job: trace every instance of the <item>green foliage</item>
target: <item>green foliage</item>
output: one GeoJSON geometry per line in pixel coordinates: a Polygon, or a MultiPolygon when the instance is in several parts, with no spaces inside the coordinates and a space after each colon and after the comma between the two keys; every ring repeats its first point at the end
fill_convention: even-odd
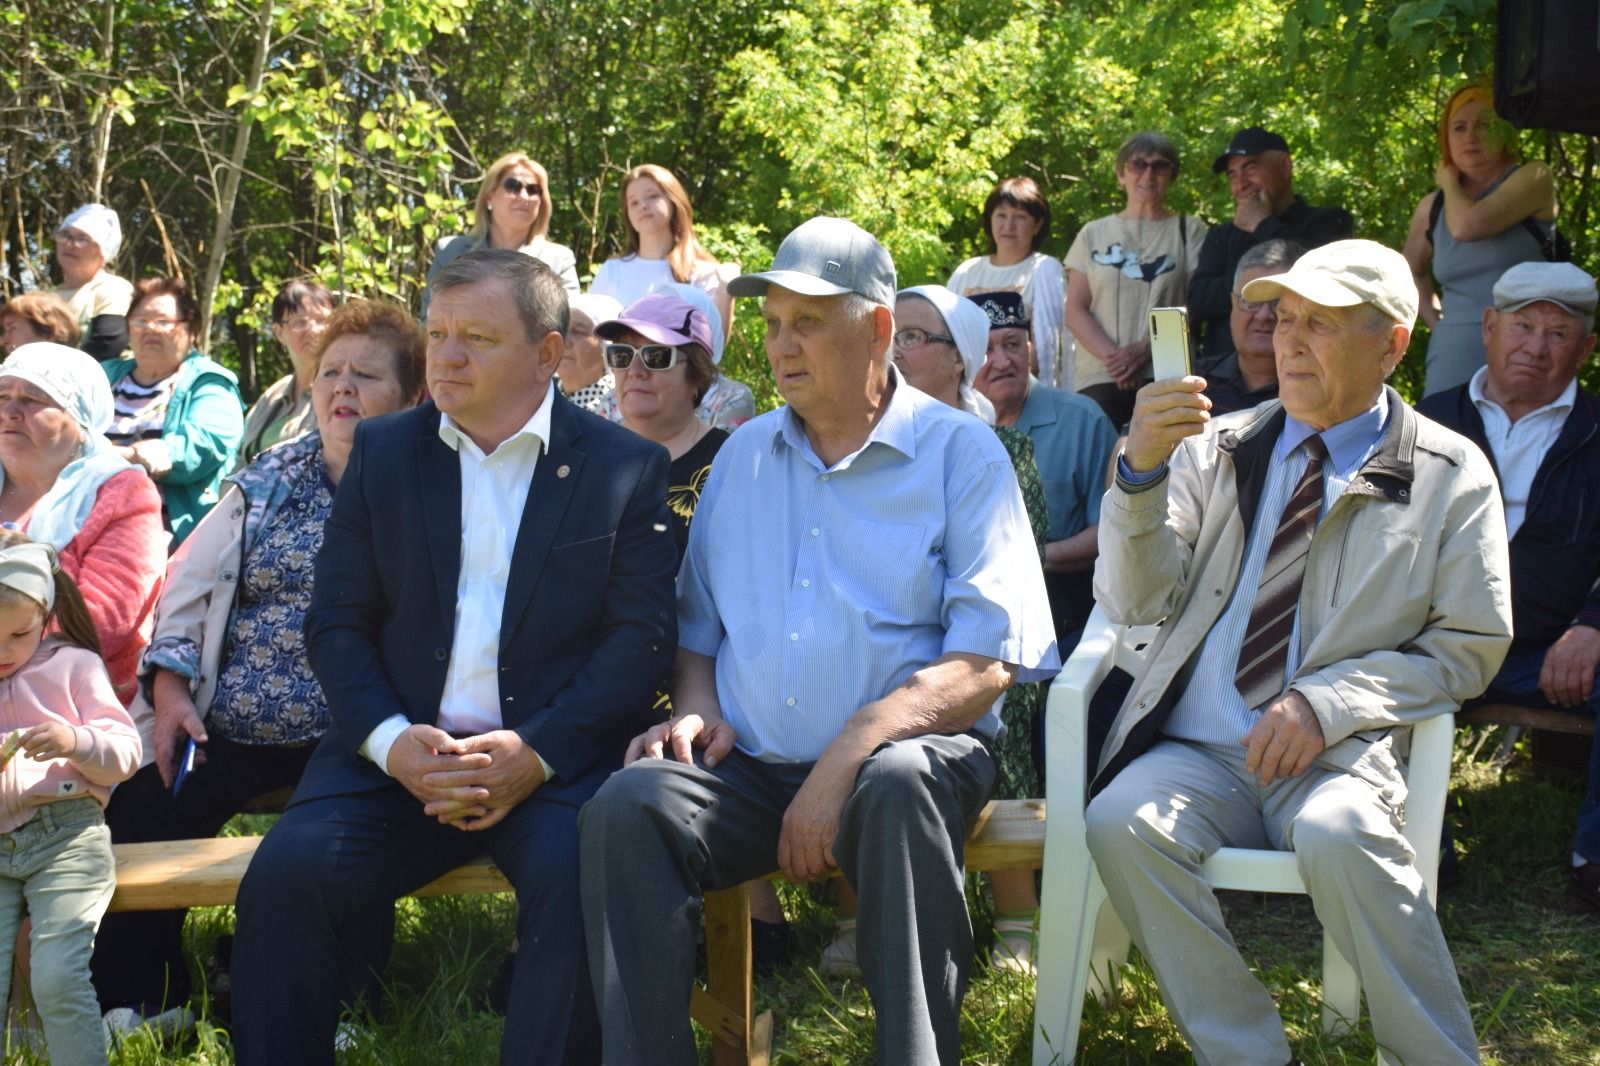
{"type": "Polygon", "coordinates": [[[820,212],[848,216],[878,236],[894,256],[903,279],[943,277],[954,263],[943,235],[965,203],[984,198],[995,179],[991,161],[1007,153],[1024,132],[1027,113],[1026,99],[1012,90],[1030,81],[1030,58],[1037,50],[1037,25],[1030,19],[1011,19],[989,36],[977,40],[934,23],[931,9],[908,0],[804,0],[771,16],[774,45],[746,50],[728,61],[730,101],[724,124],[730,130],[752,130],[766,141],[768,170],[778,171],[773,206],[793,223],[820,212]]]}
{"type": "MultiPolygon", "coordinates": [[[[1201,0],[1176,6],[1117,0],[595,0],[482,4],[469,0],[271,0],[270,45],[260,90],[246,91],[259,5],[251,0],[102,0],[75,6],[19,0],[0,16],[0,209],[0,294],[49,280],[49,233],[67,210],[91,197],[103,161],[103,198],[121,211],[127,240],[117,268],[129,277],[172,270],[201,281],[233,132],[241,115],[256,122],[213,304],[229,327],[219,356],[253,367],[268,303],[283,279],[311,274],[350,294],[383,294],[415,305],[434,241],[467,229],[484,162],[512,148],[530,152],[551,170],[552,238],[574,247],[582,276],[621,247],[617,178],[638,161],[664,163],[683,179],[708,248],[749,265],[763,261],[788,229],[815,211],[844,213],[876,232],[896,256],[902,281],[940,280],[957,261],[982,250],[978,211],[995,178],[1024,173],[1040,181],[1056,217],[1046,250],[1061,256],[1082,223],[1121,208],[1110,160],[1125,137],[1141,128],[1167,131],[1185,158],[1171,205],[1216,222],[1232,215],[1225,184],[1209,173],[1209,161],[1238,127],[1263,123],[1285,134],[1294,153],[1296,189],[1312,203],[1340,203],[1354,212],[1360,233],[1398,246],[1416,202],[1432,188],[1438,109],[1458,83],[1490,73],[1496,0],[1286,0],[1201,0]]],[[[1593,138],[1528,131],[1516,135],[1524,155],[1545,159],[1557,174],[1563,228],[1587,263],[1600,238],[1593,138]]],[[[774,403],[753,309],[739,307],[725,365],[774,403]]]]}

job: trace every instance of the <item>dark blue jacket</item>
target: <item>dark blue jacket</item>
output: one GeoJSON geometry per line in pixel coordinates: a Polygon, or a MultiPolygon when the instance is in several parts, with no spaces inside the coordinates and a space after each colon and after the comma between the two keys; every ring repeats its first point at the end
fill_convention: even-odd
{"type": "MultiPolygon", "coordinates": [[[[1600,628],[1600,401],[1580,390],[1558,437],[1545,456],[1534,478],[1524,522],[1510,542],[1514,634],[1513,651],[1548,648],[1574,622],[1600,628]]],[[[1417,410],[1474,441],[1494,464],[1481,416],[1464,385],[1425,398],[1417,410]]]]}
{"type": "MultiPolygon", "coordinates": [[[[651,724],[653,698],[676,653],[675,548],[665,507],[669,462],[665,449],[572,405],[557,393],[548,447],[537,464],[514,547],[502,618],[499,685],[504,726],[517,731],[550,764],[555,776],[537,795],[577,805],[585,801],[620,763],[628,741],[651,724]]],[[[449,666],[462,544],[460,458],[438,436],[440,413],[431,404],[361,424],[327,524],[305,629],[309,661],[329,701],[332,725],[307,767],[294,800],[361,792],[395,783],[358,751],[373,728],[396,713],[415,723],[435,724],[449,666]]]]}

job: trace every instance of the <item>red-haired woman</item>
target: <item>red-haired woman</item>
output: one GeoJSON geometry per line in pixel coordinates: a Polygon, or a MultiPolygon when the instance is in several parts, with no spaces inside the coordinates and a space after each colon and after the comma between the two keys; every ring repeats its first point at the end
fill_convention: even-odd
{"type": "Polygon", "coordinates": [[[1432,330],[1426,358],[1425,395],[1466,383],[1486,363],[1481,321],[1484,309],[1491,306],[1493,285],[1506,269],[1521,262],[1543,260],[1553,235],[1557,204],[1553,175],[1542,162],[1517,163],[1513,130],[1494,113],[1492,97],[1486,86],[1470,84],[1456,91],[1446,104],[1439,125],[1440,162],[1435,177],[1438,188],[1421,199],[1414,212],[1404,250],[1422,296],[1420,312],[1432,330]],[[1429,276],[1430,267],[1442,290],[1442,306],[1429,276]]]}

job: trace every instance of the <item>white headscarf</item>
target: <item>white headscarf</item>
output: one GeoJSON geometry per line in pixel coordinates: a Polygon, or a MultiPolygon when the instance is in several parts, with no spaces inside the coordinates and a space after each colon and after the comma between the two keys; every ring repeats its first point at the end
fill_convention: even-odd
{"type": "MultiPolygon", "coordinates": [[[[32,539],[61,550],[76,537],[93,508],[99,488],[114,475],[134,468],[103,435],[114,415],[114,403],[109,381],[99,362],[83,352],[57,343],[35,342],[19,346],[0,366],[0,377],[16,377],[38,387],[73,418],[83,432],[84,441],[77,454],[58,475],[55,482],[35,506],[27,531],[32,539]]],[[[4,469],[0,466],[0,488],[4,483],[4,469]]]]}
{"type": "Polygon", "coordinates": [[[80,206],[67,216],[58,229],[76,228],[94,240],[105,260],[113,260],[121,249],[122,233],[119,217],[113,209],[99,203],[91,203],[80,206]]]}
{"type": "Polygon", "coordinates": [[[927,300],[941,316],[955,343],[963,364],[963,378],[959,390],[961,408],[990,424],[994,424],[995,414],[992,404],[972,387],[973,380],[986,359],[990,327],[989,319],[976,304],[943,285],[931,284],[904,288],[897,293],[897,297],[916,296],[927,300]]]}
{"type": "Polygon", "coordinates": [[[0,585],[14,590],[43,605],[47,614],[55,603],[55,572],[57,568],[56,551],[48,545],[35,542],[25,542],[0,548],[0,585]]]}
{"type": "Polygon", "coordinates": [[[617,317],[623,309],[621,303],[608,295],[593,292],[569,296],[569,306],[571,310],[579,311],[590,319],[592,325],[597,326],[601,323],[617,317]]]}

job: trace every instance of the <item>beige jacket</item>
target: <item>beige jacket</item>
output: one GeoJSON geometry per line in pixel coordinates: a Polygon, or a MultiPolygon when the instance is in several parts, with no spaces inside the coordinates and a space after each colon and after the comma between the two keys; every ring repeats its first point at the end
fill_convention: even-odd
{"type": "MultiPolygon", "coordinates": [[[[1393,729],[1455,708],[1487,687],[1510,645],[1511,620],[1508,553],[1502,505],[1491,467],[1476,445],[1418,414],[1389,389],[1391,414],[1383,442],[1320,522],[1311,546],[1299,604],[1300,667],[1289,684],[1309,700],[1328,744],[1317,763],[1352,773],[1377,786],[1397,809],[1405,798],[1401,767],[1410,733],[1393,729]]],[[[1126,624],[1163,624],[1106,740],[1092,790],[1097,790],[1156,740],[1208,632],[1229,603],[1284,414],[1277,402],[1217,420],[1175,449],[1167,477],[1140,492],[1119,483],[1109,489],[1102,507],[1095,595],[1111,620],[1126,624]]]]}
{"type": "MultiPolygon", "coordinates": [[[[229,485],[220,501],[197,526],[172,559],[157,610],[154,640],[178,638],[199,647],[199,672],[190,682],[197,709],[203,721],[213,701],[227,629],[237,594],[244,551],[245,499],[237,486],[229,485]]],[[[144,746],[144,764],[154,761],[154,713],[149,685],[143,684],[130,710],[144,746]]],[[[154,666],[167,664],[147,651],[140,678],[145,681],[154,666]]]]}

